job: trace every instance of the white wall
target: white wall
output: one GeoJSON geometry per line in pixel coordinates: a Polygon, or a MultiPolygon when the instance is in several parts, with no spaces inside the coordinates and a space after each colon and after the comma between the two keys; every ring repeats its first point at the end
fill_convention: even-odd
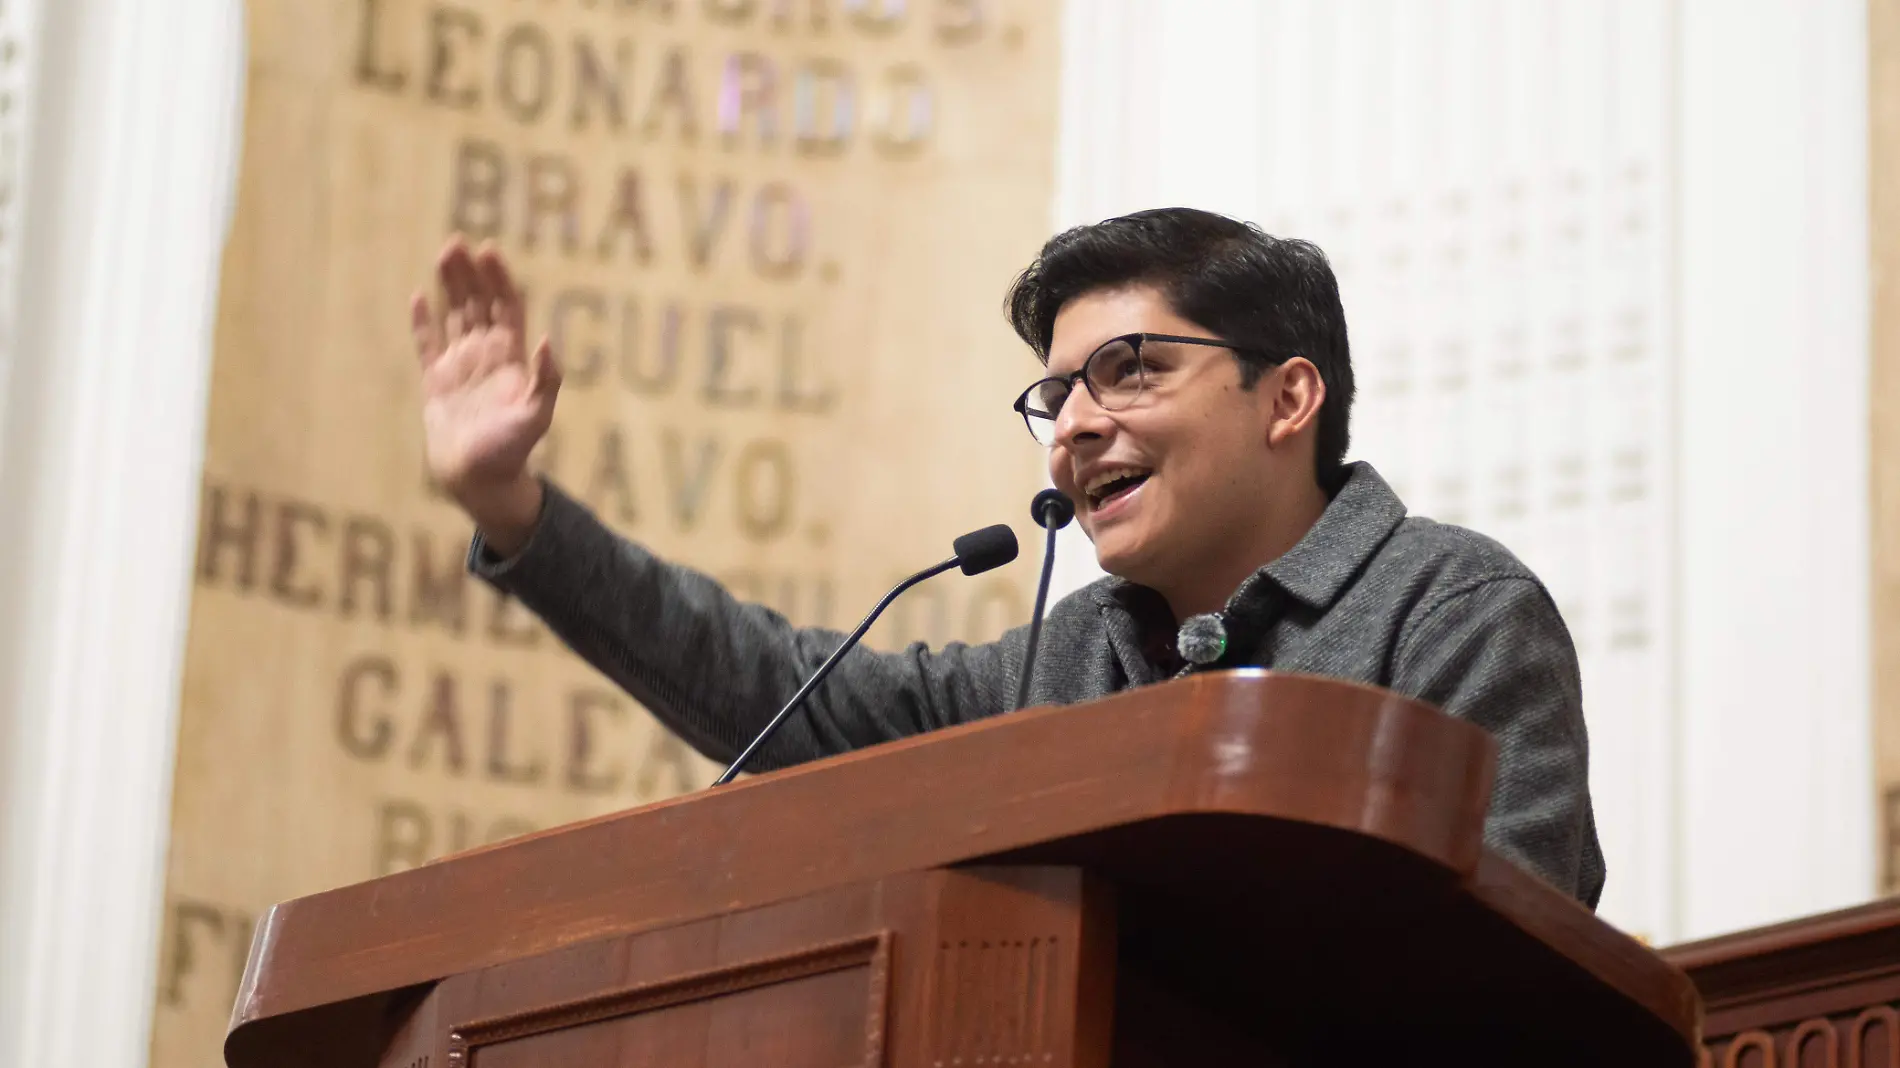
{"type": "MultiPolygon", "coordinates": [[[[18,315],[0,327],[0,591],[0,845],[0,1064],[64,1067],[143,1065],[149,1042],[171,768],[217,270],[232,189],[242,53],[241,0],[54,0],[24,6],[36,18],[15,45],[32,63],[0,118],[0,151],[17,135],[28,150],[16,203],[0,203],[6,253],[0,256],[0,307],[18,315]]],[[[19,18],[19,0],[0,7],[19,18]]]]}
{"type": "MultiPolygon", "coordinates": [[[[1360,385],[1352,455],[1374,462],[1417,512],[1473,526],[1501,539],[1546,578],[1579,642],[1592,735],[1592,782],[1610,873],[1602,915],[1659,942],[1792,917],[1864,898],[1874,890],[1867,684],[1865,107],[1864,6],[1855,0],[1104,0],[1070,8],[1058,225],[1170,202],[1220,210],[1326,247],[1341,277],[1360,385]]],[[[1069,589],[1098,575],[1085,540],[1070,532],[1058,557],[1058,582],[1069,589]]]]}
{"type": "Polygon", "coordinates": [[[1866,13],[1862,2],[1688,0],[1683,6],[1680,72],[1679,241],[1680,405],[1679,653],[1684,843],[1677,886],[1685,933],[1718,931],[1856,902],[1876,888],[1869,645],[1867,114],[1866,13]]]}

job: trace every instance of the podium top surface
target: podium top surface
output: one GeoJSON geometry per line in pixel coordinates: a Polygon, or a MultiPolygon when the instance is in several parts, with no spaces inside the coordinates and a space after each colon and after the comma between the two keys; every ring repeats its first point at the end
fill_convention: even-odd
{"type": "Polygon", "coordinates": [[[1306,676],[1243,671],[1194,676],[1081,705],[1033,709],[874,747],[448,857],[423,867],[281,903],[261,918],[232,1018],[232,1039],[303,1010],[384,993],[597,939],[670,926],[895,874],[968,863],[1073,863],[1099,871],[1151,904],[1139,922],[1202,935],[1297,961],[1304,976],[1330,958],[1358,996],[1408,998],[1412,988],[1368,977],[1379,971],[1427,972],[1446,999],[1532,1026],[1556,1027],[1582,1020],[1660,1055],[1653,1063],[1692,1063],[1702,1007],[1687,976],[1562,893],[1483,848],[1496,745],[1484,730],[1378,688],[1306,676]]]}

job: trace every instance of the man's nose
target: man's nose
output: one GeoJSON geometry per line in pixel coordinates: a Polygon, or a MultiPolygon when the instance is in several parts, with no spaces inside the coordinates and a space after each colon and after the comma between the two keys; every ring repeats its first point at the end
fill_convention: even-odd
{"type": "Polygon", "coordinates": [[[1071,392],[1056,415],[1055,426],[1056,442],[1068,449],[1080,442],[1095,440],[1104,436],[1113,423],[1107,411],[1100,406],[1087,388],[1079,384],[1071,392]]]}

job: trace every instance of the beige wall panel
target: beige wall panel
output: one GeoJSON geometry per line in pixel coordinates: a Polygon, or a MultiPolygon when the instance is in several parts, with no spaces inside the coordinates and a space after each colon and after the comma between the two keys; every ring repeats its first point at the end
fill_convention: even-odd
{"type": "Polygon", "coordinates": [[[1869,54],[1869,200],[1872,307],[1870,387],[1870,488],[1873,614],[1872,650],[1877,774],[1882,805],[1881,892],[1900,892],[1900,0],[1870,0],[1868,6],[1869,54]]]}
{"type": "Polygon", "coordinates": [[[896,577],[948,555],[952,536],[992,521],[1011,522],[1029,550],[1014,566],[973,581],[950,575],[912,594],[875,641],[986,639],[1027,616],[1036,556],[1026,513],[1042,459],[1007,404],[1037,369],[1001,319],[1002,293],[1045,236],[1053,177],[1057,0],[324,0],[253,3],[239,201],[223,274],[180,737],[154,1059],[157,1068],[220,1064],[219,1047],[253,919],[268,903],[393,871],[465,847],[701,787],[713,771],[513,605],[462,573],[468,523],[427,490],[406,302],[452,229],[498,240],[527,282],[531,330],[558,329],[568,376],[544,468],[622,531],[806,622],[848,627],[896,577]]]}

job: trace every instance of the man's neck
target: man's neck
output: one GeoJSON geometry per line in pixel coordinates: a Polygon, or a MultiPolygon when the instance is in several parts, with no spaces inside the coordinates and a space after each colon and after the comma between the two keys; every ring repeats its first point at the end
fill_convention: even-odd
{"type": "Polygon", "coordinates": [[[1288,553],[1315,526],[1331,500],[1316,480],[1302,480],[1298,489],[1268,511],[1266,520],[1251,532],[1253,536],[1214,559],[1203,560],[1171,590],[1161,591],[1177,621],[1199,614],[1220,612],[1241,584],[1258,571],[1288,553]]]}

